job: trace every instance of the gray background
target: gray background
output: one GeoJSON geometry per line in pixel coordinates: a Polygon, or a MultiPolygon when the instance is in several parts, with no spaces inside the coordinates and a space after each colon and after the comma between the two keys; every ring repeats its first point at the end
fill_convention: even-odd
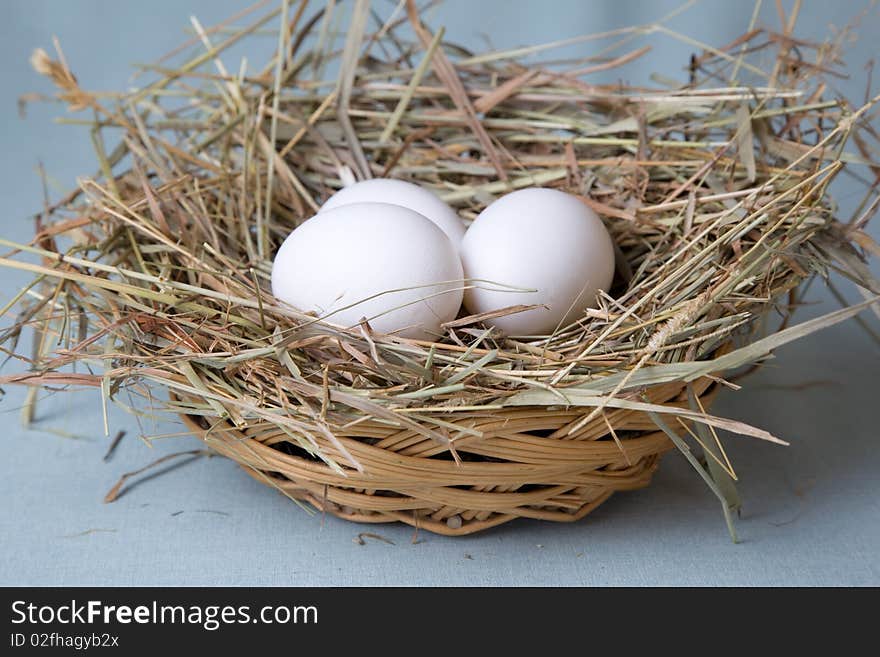
{"type": "MultiPolygon", "coordinates": [[[[99,394],[93,390],[41,396],[35,426],[23,431],[18,418],[24,390],[8,386],[0,405],[0,584],[13,585],[220,585],[531,585],[656,584],[701,585],[880,584],[880,519],[876,406],[877,346],[851,321],[785,348],[738,392],[721,394],[715,412],[764,427],[792,442],[787,449],[732,435],[725,440],[740,476],[745,509],[738,525],[741,544],[730,543],[717,502],[677,452],[668,455],[651,489],[617,496],[578,525],[561,525],[522,521],[473,538],[451,539],[422,534],[420,544],[411,544],[412,529],[400,526],[361,526],[308,514],[220,458],[200,459],[138,484],[112,505],[100,501],[119,476],[167,452],[198,447],[194,438],[175,438],[144,445],[134,418],[113,409],[111,432],[124,428],[130,432],[108,464],[101,461],[109,439],[103,435],[99,394]],[[360,531],[376,531],[394,542],[358,545],[353,540],[360,531]]],[[[129,83],[130,63],[151,61],[181,42],[191,13],[210,26],[244,5],[230,0],[149,1],[3,1],[0,5],[0,161],[1,235],[24,242],[31,236],[31,216],[42,204],[36,166],[41,160],[60,192],[95,169],[87,131],[50,122],[63,111],[57,106],[31,105],[24,121],[17,116],[16,99],[21,92],[51,90],[27,65],[31,50],[39,45],[51,51],[51,35],[58,35],[73,70],[87,89],[118,89],[129,83]]],[[[658,19],[678,3],[623,0],[612,2],[450,1],[430,16],[431,26],[447,25],[447,39],[481,48],[485,31],[496,48],[536,43],[658,19]]],[[[713,44],[723,44],[745,31],[752,3],[704,1],[671,20],[670,27],[713,44]]],[[[866,76],[864,65],[873,55],[880,19],[875,7],[862,19],[861,38],[848,49],[851,78],[838,84],[850,97],[863,98],[866,76]]],[[[802,36],[823,38],[831,21],[841,26],[865,8],[865,3],[805,1],[797,33],[802,36]]],[[[626,74],[638,81],[655,69],[678,78],[691,49],[666,37],[650,39],[656,49],[626,74]]],[[[817,282],[796,321],[837,308],[822,284],[817,282]]],[[[5,303],[27,277],[0,269],[0,304],[5,303]]],[[[858,199],[859,188],[845,182],[834,188],[845,211],[858,199]]],[[[165,419],[143,429],[150,434],[179,431],[180,424],[165,419]]],[[[248,50],[249,60],[259,66],[274,43],[267,37],[262,49],[248,50]]],[[[761,23],[779,27],[773,3],[765,2],[761,23]]],[[[237,71],[241,49],[226,59],[228,69],[237,71]]],[[[589,54],[589,45],[566,48],[561,54],[589,54]]],[[[390,4],[378,0],[373,4],[386,14],[390,4]]]]}

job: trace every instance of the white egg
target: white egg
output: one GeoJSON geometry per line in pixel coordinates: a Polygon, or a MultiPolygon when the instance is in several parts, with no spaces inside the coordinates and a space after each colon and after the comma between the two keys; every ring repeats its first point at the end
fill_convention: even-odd
{"type": "Polygon", "coordinates": [[[352,184],[338,191],[325,202],[320,212],[355,203],[372,202],[388,203],[405,207],[415,211],[437,224],[447,235],[457,249],[465,233],[465,227],[456,212],[430,191],[405,181],[390,179],[371,179],[352,184]]]}
{"type": "Polygon", "coordinates": [[[282,244],[274,259],[271,279],[273,295],[303,312],[314,311],[328,323],[346,327],[353,327],[366,317],[374,331],[419,339],[431,339],[443,334],[440,324],[456,317],[462,301],[462,267],[456,248],[436,225],[415,211],[400,206],[382,203],[360,203],[322,211],[293,231],[282,244]]]}
{"type": "Polygon", "coordinates": [[[461,256],[466,279],[480,279],[465,281],[474,288],[465,291],[464,305],[471,314],[482,313],[520,304],[545,306],[485,321],[509,335],[546,335],[580,317],[586,308],[595,306],[598,292],[609,290],[614,274],[614,252],[612,240],[598,216],[576,197],[557,190],[542,188],[528,188],[508,194],[494,202],[480,213],[469,228],[461,245],[461,256]]]}

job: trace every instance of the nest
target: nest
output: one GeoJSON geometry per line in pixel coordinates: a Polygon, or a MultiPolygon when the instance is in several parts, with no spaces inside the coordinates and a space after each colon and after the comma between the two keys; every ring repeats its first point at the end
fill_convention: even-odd
{"type": "Polygon", "coordinates": [[[412,3],[372,31],[367,3],[358,1],[340,31],[340,8],[282,4],[244,28],[197,28],[191,46],[205,49],[180,63],[183,49],[144,69],[154,80],[124,94],[96,94],[83,90],[61,54],[34,53],[34,67],[54,80],[60,100],[92,127],[100,172],[37,217],[33,242],[13,245],[1,264],[35,273],[35,281],[16,297],[18,319],[1,337],[9,352],[26,326],[37,335],[25,372],[3,375],[0,382],[54,387],[92,386],[138,413],[160,409],[180,417],[208,446],[240,463],[251,475],[309,507],[361,522],[399,521],[444,534],[467,534],[522,517],[569,522],[581,518],[615,492],[646,486],[663,452],[677,446],[716,494],[727,517],[736,508],[735,475],[717,430],[782,443],[764,430],[708,413],[710,399],[722,387],[737,389],[733,375],[764,360],[776,346],[860,312],[872,300],[790,328],[763,321],[772,310],[787,318],[801,282],[834,269],[876,292],[863,261],[865,249],[877,249],[862,229],[877,204],[866,202],[855,221],[840,221],[826,189],[843,167],[873,162],[860,133],[869,111],[828,96],[822,73],[839,69],[835,43],[814,44],[757,28],[725,47],[696,46],[685,83],[654,88],[591,84],[586,79],[644,56],[649,48],[630,49],[635,35],[657,31],[646,25],[608,35],[595,56],[574,62],[534,63],[545,46],[475,54],[446,42],[426,25],[412,3]],[[459,316],[436,343],[373,332],[368,321],[346,328],[285,306],[270,296],[271,257],[282,240],[346,182],[371,177],[399,177],[432,189],[469,221],[492,200],[514,189],[539,185],[575,193],[601,216],[619,248],[616,281],[599,306],[551,335],[519,339],[484,327],[479,316],[459,316]],[[230,46],[248,44],[272,23],[280,24],[276,52],[263,71],[227,70],[220,58],[230,46]]]}

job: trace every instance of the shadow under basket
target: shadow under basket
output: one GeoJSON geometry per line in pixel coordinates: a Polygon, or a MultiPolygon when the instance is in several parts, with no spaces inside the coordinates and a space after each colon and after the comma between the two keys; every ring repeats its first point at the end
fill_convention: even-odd
{"type": "MultiPolygon", "coordinates": [[[[290,496],[343,519],[364,523],[402,522],[434,533],[453,536],[475,533],[522,517],[569,523],[583,518],[616,492],[647,487],[663,453],[673,445],[646,412],[610,407],[584,425],[591,408],[571,407],[522,406],[472,413],[450,413],[444,420],[468,431],[452,442],[457,462],[448,445],[441,445],[417,432],[369,420],[334,435],[364,469],[360,472],[343,461],[344,475],[292,445],[289,436],[275,427],[239,429],[229,420],[181,415],[187,427],[213,449],[240,464],[250,475],[290,496]]],[[[675,382],[645,388],[641,399],[668,406],[689,408],[687,384],[675,382]]],[[[718,387],[710,378],[702,378],[689,385],[707,409],[718,387]]]]}

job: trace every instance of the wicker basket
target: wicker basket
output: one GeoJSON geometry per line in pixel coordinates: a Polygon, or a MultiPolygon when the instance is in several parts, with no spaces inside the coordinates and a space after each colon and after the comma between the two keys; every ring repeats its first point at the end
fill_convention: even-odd
{"type": "MultiPolygon", "coordinates": [[[[460,535],[474,533],[521,517],[571,523],[584,517],[615,493],[647,487],[662,455],[673,446],[669,438],[646,413],[616,408],[570,432],[588,414],[583,409],[535,407],[455,414],[455,426],[479,431],[482,437],[454,441],[461,463],[454,462],[447,447],[411,429],[400,430],[387,424],[364,422],[336,437],[363,466],[365,472],[342,474],[313,458],[276,447],[289,445],[287,434],[273,427],[256,427],[241,431],[228,421],[219,422],[203,417],[181,415],[185,425],[217,452],[239,463],[251,476],[325,512],[356,522],[374,523],[401,522],[439,534],[460,535]]],[[[644,391],[645,398],[653,403],[688,408],[688,395],[684,385],[662,384],[644,391]]],[[[718,387],[707,377],[690,384],[706,409],[718,387]]]]}

